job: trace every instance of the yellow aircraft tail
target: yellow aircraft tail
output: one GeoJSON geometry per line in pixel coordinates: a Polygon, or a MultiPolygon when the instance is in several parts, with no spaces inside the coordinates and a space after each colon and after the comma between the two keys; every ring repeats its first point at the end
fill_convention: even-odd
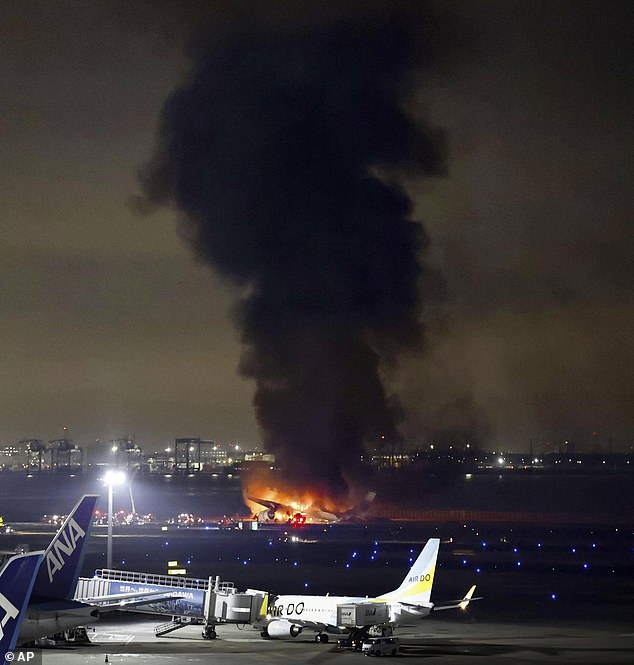
{"type": "Polygon", "coordinates": [[[376,600],[382,601],[387,600],[401,601],[411,604],[424,605],[430,603],[431,594],[440,542],[439,538],[431,538],[427,543],[399,587],[395,590],[381,595],[376,600]]]}

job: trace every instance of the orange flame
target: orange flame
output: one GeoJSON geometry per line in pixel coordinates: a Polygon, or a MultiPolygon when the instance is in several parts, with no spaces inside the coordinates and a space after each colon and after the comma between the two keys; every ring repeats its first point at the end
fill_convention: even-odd
{"type": "Polygon", "coordinates": [[[281,504],[287,507],[287,510],[278,510],[275,516],[276,520],[285,521],[298,512],[306,515],[309,521],[326,521],[318,516],[323,513],[334,513],[343,512],[351,507],[349,499],[337,500],[327,495],[323,489],[316,487],[297,488],[283,478],[280,473],[264,469],[253,469],[242,475],[242,485],[243,497],[245,502],[254,515],[262,512],[265,508],[261,505],[250,500],[249,497],[257,498],[281,504]]]}

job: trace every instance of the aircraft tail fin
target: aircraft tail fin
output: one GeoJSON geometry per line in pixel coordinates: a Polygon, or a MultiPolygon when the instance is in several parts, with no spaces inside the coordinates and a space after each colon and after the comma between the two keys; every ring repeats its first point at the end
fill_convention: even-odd
{"type": "Polygon", "coordinates": [[[400,585],[397,589],[379,596],[376,600],[393,600],[402,601],[409,604],[425,605],[430,604],[431,594],[440,542],[439,538],[430,538],[400,585]]]}
{"type": "Polygon", "coordinates": [[[37,573],[43,558],[43,552],[35,552],[11,557],[0,572],[0,651],[5,665],[10,662],[4,658],[8,652],[12,652],[16,645],[25,611],[30,599],[37,573]]]}
{"type": "Polygon", "coordinates": [[[32,594],[36,601],[72,599],[83,562],[86,549],[92,527],[93,513],[98,495],[84,495],[64,522],[45,552],[43,562],[36,579],[32,594]]]}

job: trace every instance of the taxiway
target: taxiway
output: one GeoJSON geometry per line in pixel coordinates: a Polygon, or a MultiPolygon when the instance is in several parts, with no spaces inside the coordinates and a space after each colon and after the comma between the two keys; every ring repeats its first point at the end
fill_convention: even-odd
{"type": "MultiPolygon", "coordinates": [[[[167,637],[155,638],[153,628],[157,623],[156,618],[131,615],[122,615],[100,621],[90,633],[91,644],[43,650],[43,665],[82,665],[86,663],[105,663],[122,664],[181,665],[185,663],[207,663],[217,661],[224,663],[271,665],[306,663],[351,664],[367,658],[360,653],[341,649],[334,643],[314,644],[311,632],[289,641],[264,640],[250,627],[218,626],[218,639],[209,642],[200,638],[200,626],[189,626],[167,637]]],[[[403,652],[396,658],[412,663],[467,664],[475,661],[490,663],[631,663],[634,657],[634,632],[628,623],[594,626],[590,624],[544,625],[521,623],[507,623],[465,622],[433,617],[415,628],[398,630],[403,652]]]]}

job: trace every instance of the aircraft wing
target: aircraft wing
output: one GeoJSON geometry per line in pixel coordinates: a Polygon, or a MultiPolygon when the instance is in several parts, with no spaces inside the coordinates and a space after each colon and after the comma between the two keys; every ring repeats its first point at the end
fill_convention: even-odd
{"type": "Polygon", "coordinates": [[[450,609],[466,609],[470,602],[479,600],[483,597],[472,597],[477,585],[473,585],[462,599],[450,601],[446,601],[441,604],[434,604],[433,608],[433,612],[450,609]]]}

